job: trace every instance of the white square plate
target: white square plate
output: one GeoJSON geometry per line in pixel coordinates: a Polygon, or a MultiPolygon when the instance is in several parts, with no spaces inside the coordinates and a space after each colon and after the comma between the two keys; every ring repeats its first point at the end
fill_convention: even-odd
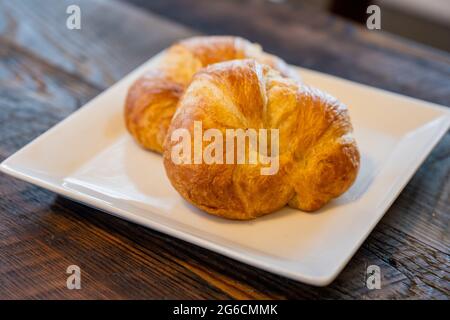
{"type": "Polygon", "coordinates": [[[306,213],[289,208],[249,222],[230,221],[211,216],[186,203],[171,186],[165,174],[161,157],[138,147],[126,132],[122,117],[123,104],[129,84],[156,60],[152,59],[53,128],[1,163],[1,170],[11,175],[117,216],[160,231],[257,267],[313,285],[327,285],[337,276],[377,223],[428,154],[449,127],[450,112],[445,108],[305,69],[299,69],[305,82],[329,92],[348,105],[362,157],[360,173],[355,183],[349,191],[316,213],[306,213]]]}

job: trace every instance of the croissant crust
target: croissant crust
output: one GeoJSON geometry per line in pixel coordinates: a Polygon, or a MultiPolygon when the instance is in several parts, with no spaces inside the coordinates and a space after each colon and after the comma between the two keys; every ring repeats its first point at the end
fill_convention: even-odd
{"type": "Polygon", "coordinates": [[[357,175],[360,159],[358,148],[352,134],[352,127],[346,106],[333,97],[318,90],[284,77],[270,67],[251,60],[236,60],[212,65],[197,73],[180,101],[167,133],[164,148],[164,163],[167,175],[175,189],[187,200],[196,206],[212,214],[228,218],[241,220],[250,219],[272,212],[286,205],[306,211],[316,211],[332,199],[339,196],[351,186],[357,175]],[[194,121],[202,121],[204,130],[214,128],[221,130],[232,128],[275,128],[279,130],[279,171],[272,175],[261,175],[260,169],[262,165],[238,164],[175,164],[171,158],[171,152],[176,142],[172,141],[171,134],[180,127],[186,129],[194,136],[193,131],[194,121]]]}

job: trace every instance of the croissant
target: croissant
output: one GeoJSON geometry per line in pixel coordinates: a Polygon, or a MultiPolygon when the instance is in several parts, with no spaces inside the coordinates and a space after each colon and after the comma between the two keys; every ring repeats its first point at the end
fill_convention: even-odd
{"type": "MultiPolygon", "coordinates": [[[[315,211],[343,193],[351,186],[357,176],[360,158],[357,146],[352,134],[352,127],[346,106],[333,97],[318,90],[281,76],[278,72],[253,60],[236,60],[211,65],[196,74],[179,103],[166,137],[164,145],[164,164],[167,175],[172,185],[187,201],[211,214],[232,219],[246,220],[270,213],[286,205],[306,211],[315,211]],[[228,163],[196,161],[205,156],[206,149],[221,136],[227,137],[227,131],[251,128],[264,132],[272,130],[278,134],[277,152],[273,152],[268,142],[268,153],[259,154],[258,160],[274,154],[273,160],[278,162],[278,170],[273,174],[262,174],[262,169],[268,166],[259,160],[256,164],[228,162],[231,151],[230,160],[236,160],[236,145],[231,144],[231,150],[217,148],[214,157],[226,159],[228,163]],[[202,149],[204,154],[179,149],[183,137],[185,144],[202,149]],[[199,128],[202,140],[195,139],[199,136],[199,128]],[[208,130],[212,135],[205,137],[208,130]],[[174,155],[180,155],[178,161],[174,155]]],[[[245,150],[248,159],[254,150],[246,139],[245,150]]]]}
{"type": "Polygon", "coordinates": [[[170,122],[175,111],[179,100],[195,73],[204,67],[214,63],[237,59],[251,58],[275,68],[285,76],[298,78],[298,74],[287,66],[284,61],[272,55],[263,52],[260,46],[238,37],[224,36],[210,36],[208,37],[194,37],[175,44],[165,51],[152,68],[136,81],[129,89],[125,104],[125,122],[128,130],[138,143],[147,149],[162,153],[162,147],[170,122]]]}

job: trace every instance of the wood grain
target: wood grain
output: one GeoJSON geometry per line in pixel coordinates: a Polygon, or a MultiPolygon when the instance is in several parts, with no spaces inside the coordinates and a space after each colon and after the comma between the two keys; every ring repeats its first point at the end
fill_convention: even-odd
{"type": "MultiPolygon", "coordinates": [[[[448,299],[450,291],[449,225],[450,137],[448,133],[419,170],[383,219],[337,279],[327,288],[315,288],[254,268],[185,242],[125,221],[60,197],[47,191],[0,173],[0,298],[148,299],[230,299],[334,299],[341,298],[378,299],[425,298],[448,299]],[[365,270],[371,263],[380,266],[383,276],[381,290],[368,290],[365,285],[365,270]],[[82,268],[82,290],[66,289],[66,267],[75,263],[82,268]]],[[[82,9],[86,23],[81,31],[69,31],[64,28],[66,2],[52,1],[35,2],[20,0],[16,1],[0,1],[0,128],[0,161],[5,158],[78,108],[105,88],[174,40],[196,34],[192,29],[134,9],[123,3],[111,1],[76,1],[82,9]]],[[[258,2],[253,1],[255,15],[263,18],[250,18],[239,28],[228,24],[244,23],[239,10],[249,10],[250,2],[240,7],[221,4],[222,15],[212,9],[211,16],[200,18],[198,4],[185,0],[178,8],[190,13],[176,18],[204,32],[237,33],[261,42],[290,61],[357,80],[435,101],[448,104],[450,96],[449,76],[450,61],[447,55],[364,32],[335,18],[321,15],[315,20],[312,13],[305,11],[294,21],[283,7],[269,5],[267,10],[258,2]],[[381,70],[350,60],[361,55],[369,58],[371,47],[382,62],[381,70]],[[289,40],[280,32],[284,28],[297,39],[306,36],[301,44],[291,41],[293,49],[281,42],[289,40]],[[320,37],[333,41],[334,49],[319,47],[320,37]],[[429,90],[421,87],[426,79],[436,86],[429,90]],[[196,26],[190,23],[189,17],[197,17],[196,26]],[[357,50],[351,57],[347,56],[351,50],[357,50]],[[395,69],[400,60],[405,64],[395,69]],[[420,72],[429,72],[421,77],[420,72]]],[[[160,14],[166,14],[159,0],[148,4],[160,14]]],[[[179,6],[178,2],[167,1],[168,5],[179,6]]]]}
{"type": "Polygon", "coordinates": [[[44,0],[35,5],[32,1],[22,0],[16,1],[0,0],[0,36],[24,48],[39,58],[44,59],[50,64],[82,78],[87,82],[102,88],[109,86],[176,40],[194,35],[194,31],[153,15],[143,13],[120,2],[109,4],[105,1],[67,0],[62,1],[44,0]],[[65,12],[68,5],[77,4],[81,10],[81,30],[70,30],[66,28],[66,20],[68,16],[65,12]]]}

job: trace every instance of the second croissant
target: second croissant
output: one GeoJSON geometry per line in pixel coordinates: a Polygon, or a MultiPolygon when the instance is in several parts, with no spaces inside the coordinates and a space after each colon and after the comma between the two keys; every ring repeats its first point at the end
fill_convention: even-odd
{"type": "Polygon", "coordinates": [[[163,152],[163,143],[172,117],[177,107],[178,102],[195,73],[204,67],[215,63],[238,59],[250,58],[268,65],[277,70],[284,76],[292,78],[298,78],[298,74],[288,66],[284,61],[277,57],[264,52],[259,45],[250,42],[242,38],[229,36],[207,36],[187,39],[175,44],[166,50],[159,59],[156,64],[134,83],[129,90],[125,105],[125,121],[128,130],[138,143],[145,148],[159,153],[163,152]]]}

